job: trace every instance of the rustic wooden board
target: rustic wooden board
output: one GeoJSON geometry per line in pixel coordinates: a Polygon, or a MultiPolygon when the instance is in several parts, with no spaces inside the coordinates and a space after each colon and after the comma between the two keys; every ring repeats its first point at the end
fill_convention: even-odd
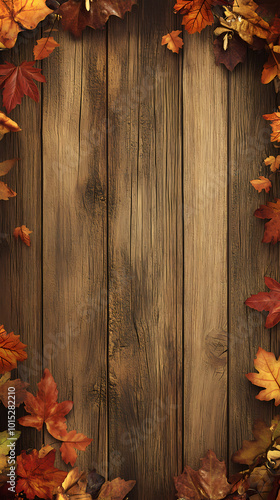
{"type": "MultiPolygon", "coordinates": [[[[250,438],[252,425],[255,418],[265,418],[269,424],[273,405],[255,400],[255,395],[260,391],[245,378],[246,373],[254,371],[253,361],[259,347],[270,350],[270,331],[264,328],[265,318],[261,318],[261,314],[246,307],[243,302],[252,294],[265,290],[264,274],[278,279],[278,247],[261,243],[264,229],[264,222],[253,217],[254,210],[269,198],[266,194],[259,195],[248,182],[262,174],[268,174],[268,169],[261,164],[269,152],[273,154],[273,148],[270,144],[270,128],[262,117],[263,113],[271,113],[275,106],[275,97],[273,85],[261,85],[260,78],[264,58],[257,54],[250,53],[246,64],[237,67],[230,77],[229,98],[230,147],[229,152],[229,396],[229,456],[240,447],[242,440],[250,438]]],[[[272,338],[275,334],[275,329],[271,332],[272,338]]],[[[273,198],[273,192],[269,197],[273,198]]]]}
{"type": "Polygon", "coordinates": [[[81,467],[95,465],[98,470],[106,473],[107,451],[107,246],[106,208],[107,198],[106,151],[106,33],[87,30],[79,41],[68,34],[59,33],[60,50],[43,64],[48,83],[44,90],[43,109],[43,297],[44,367],[50,367],[59,388],[60,400],[69,399],[74,400],[74,408],[68,418],[68,428],[82,432],[95,439],[85,452],[81,452],[77,464],[81,467]]]}
{"type": "Polygon", "coordinates": [[[175,22],[172,12],[172,2],[156,0],[152,3],[145,0],[124,21],[110,19],[108,33],[108,178],[109,322],[109,470],[111,478],[116,475],[137,480],[137,486],[130,499],[174,498],[172,475],[181,470],[182,442],[182,298],[183,258],[181,160],[181,96],[180,73],[181,56],[176,56],[160,46],[161,37],[175,22]]]}
{"type": "MultiPolygon", "coordinates": [[[[19,376],[24,380],[30,383],[30,387],[35,390],[37,381],[41,373],[42,350],[41,305],[41,105],[34,102],[25,97],[20,106],[10,113],[11,118],[20,125],[22,131],[15,134],[7,134],[0,143],[0,149],[1,161],[16,157],[20,158],[18,164],[6,176],[1,179],[17,192],[17,197],[13,198],[8,201],[1,201],[0,277],[1,285],[0,289],[1,321],[8,332],[13,331],[21,336],[21,340],[28,345],[28,359],[23,363],[19,364],[19,376]],[[31,237],[32,243],[30,248],[26,247],[21,241],[15,241],[12,235],[15,227],[23,224],[33,230],[31,237]]],[[[13,52],[12,63],[19,64],[25,60],[32,60],[32,39],[21,34],[18,49],[13,52]]],[[[20,443],[22,449],[40,446],[42,441],[41,436],[35,429],[24,429],[20,443]]],[[[7,415],[2,410],[1,417],[1,430],[7,428],[7,415]]],[[[9,50],[1,56],[1,64],[6,60],[11,60],[9,50]]],[[[24,414],[22,407],[18,415],[24,414]]]]}
{"type": "Polygon", "coordinates": [[[227,73],[222,67],[215,67],[212,44],[212,31],[207,29],[200,35],[185,36],[183,76],[183,125],[184,151],[183,155],[184,183],[184,367],[184,440],[185,461],[192,466],[198,466],[200,457],[210,448],[215,451],[219,459],[223,458],[227,451],[227,256],[227,133],[228,129],[227,102],[227,73]]]}

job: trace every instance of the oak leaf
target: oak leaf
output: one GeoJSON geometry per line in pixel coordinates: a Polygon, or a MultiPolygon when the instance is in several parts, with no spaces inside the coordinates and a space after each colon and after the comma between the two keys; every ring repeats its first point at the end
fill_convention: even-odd
{"type": "Polygon", "coordinates": [[[13,395],[15,399],[14,400],[15,406],[18,407],[23,403],[27,393],[26,389],[29,385],[29,384],[19,379],[11,380],[11,373],[7,371],[0,379],[0,399],[6,408],[8,405],[8,391],[11,387],[14,388],[13,395]]]}
{"type": "Polygon", "coordinates": [[[233,71],[237,64],[244,62],[246,58],[247,54],[247,46],[245,42],[237,35],[232,36],[227,38],[227,46],[225,50],[224,45],[224,35],[220,35],[214,42],[214,50],[215,60],[216,64],[224,64],[228,70],[233,71]]]}
{"type": "Polygon", "coordinates": [[[280,284],[275,280],[269,277],[265,277],[265,282],[266,286],[270,289],[270,292],[261,292],[255,295],[251,295],[245,302],[247,306],[258,311],[268,311],[269,313],[266,320],[265,327],[267,328],[271,328],[277,324],[280,320],[280,284]]]}
{"type": "Polygon", "coordinates": [[[63,460],[66,464],[70,463],[73,467],[76,461],[77,455],[75,449],[84,451],[88,445],[92,442],[92,439],[88,438],[81,433],[77,433],[75,429],[67,433],[67,430],[63,430],[59,433],[52,433],[53,437],[64,442],[60,448],[61,456],[63,460]]]}
{"type": "Polygon", "coordinates": [[[46,82],[45,78],[41,73],[41,69],[33,67],[35,63],[34,61],[29,62],[23,61],[20,66],[16,66],[12,63],[6,62],[0,66],[0,89],[3,89],[3,104],[7,110],[8,113],[15,108],[17,104],[21,104],[22,99],[24,95],[28,96],[36,102],[39,102],[39,90],[33,80],[40,82],[46,82]]]}
{"type": "Polygon", "coordinates": [[[83,30],[88,26],[95,29],[99,29],[103,27],[111,15],[123,18],[126,12],[131,10],[132,6],[136,3],[137,0],[95,0],[90,2],[90,9],[88,12],[84,0],[77,1],[73,0],[69,0],[60,6],[58,13],[62,18],[61,20],[62,28],[70,31],[77,37],[81,36],[83,30]]]}
{"type": "Polygon", "coordinates": [[[279,155],[275,158],[274,156],[270,156],[265,159],[264,162],[266,166],[270,166],[270,170],[273,172],[277,172],[275,171],[279,170],[280,164],[280,155],[279,155]]]}
{"type": "Polygon", "coordinates": [[[41,60],[48,57],[53,52],[55,48],[59,46],[59,43],[56,42],[53,37],[45,37],[38,40],[37,41],[37,45],[33,48],[34,58],[36,60],[41,60]]]}
{"type": "Polygon", "coordinates": [[[244,440],[242,444],[242,448],[233,454],[232,459],[235,462],[243,464],[252,465],[256,462],[257,458],[264,455],[266,456],[266,452],[272,443],[272,438],[274,426],[278,424],[279,419],[278,415],[272,422],[270,427],[263,420],[259,420],[255,421],[252,432],[255,440],[247,441],[249,440],[244,440]]]}
{"type": "Polygon", "coordinates": [[[161,45],[166,45],[167,43],[167,48],[173,52],[178,54],[179,53],[179,49],[182,48],[183,44],[184,44],[183,40],[179,36],[179,34],[183,32],[179,30],[176,30],[163,36],[162,39],[161,45]]]}
{"type": "Polygon", "coordinates": [[[0,41],[5,47],[10,48],[14,46],[19,32],[25,28],[26,29],[32,30],[49,14],[53,11],[46,6],[46,0],[6,0],[0,2],[0,41]]]}
{"type": "Polygon", "coordinates": [[[9,372],[13,369],[17,367],[17,362],[27,359],[27,355],[24,349],[28,346],[19,341],[19,335],[16,335],[12,332],[8,334],[4,328],[2,324],[0,327],[0,374],[5,374],[3,373],[9,372]]]}
{"type": "Polygon", "coordinates": [[[0,140],[3,138],[4,134],[5,134],[11,131],[14,132],[16,132],[21,131],[21,130],[17,123],[12,120],[8,117],[2,112],[0,112],[0,140]]]}
{"type": "Polygon", "coordinates": [[[21,225],[23,226],[17,227],[15,228],[13,234],[13,235],[15,238],[16,239],[20,238],[26,246],[30,247],[31,243],[29,234],[30,235],[33,231],[30,231],[25,225],[21,225]]]}
{"type": "Polygon", "coordinates": [[[41,458],[37,450],[33,450],[28,454],[24,450],[17,458],[17,477],[16,491],[19,495],[22,491],[28,500],[33,500],[37,496],[41,499],[49,500],[52,496],[53,490],[63,482],[67,474],[67,473],[54,467],[55,455],[55,450],[52,450],[47,454],[41,458]]]}
{"type": "Polygon", "coordinates": [[[73,406],[73,401],[65,401],[61,403],[57,403],[58,393],[57,386],[49,370],[45,369],[42,379],[38,384],[38,391],[35,398],[29,391],[24,402],[26,411],[29,415],[19,418],[19,423],[24,426],[29,427],[33,427],[40,431],[42,427],[45,422],[48,432],[55,437],[60,431],[66,428],[66,421],[65,416],[69,413],[73,406]]]}
{"type": "Polygon", "coordinates": [[[134,480],[125,481],[125,480],[118,477],[111,481],[106,481],[102,486],[100,492],[98,496],[98,500],[124,500],[127,494],[132,490],[136,483],[136,481],[134,480]]]}
{"type": "Polygon", "coordinates": [[[272,353],[266,351],[260,347],[259,347],[256,358],[254,361],[254,365],[258,373],[252,373],[246,374],[247,379],[255,385],[266,388],[255,397],[262,401],[269,401],[275,398],[275,406],[278,406],[280,403],[280,359],[276,360],[275,355],[272,353]]]}
{"type": "Polygon", "coordinates": [[[267,178],[263,176],[259,176],[259,179],[256,179],[249,182],[252,184],[252,185],[259,193],[264,189],[267,194],[269,192],[271,187],[272,187],[271,181],[267,178]]]}
{"type": "Polygon", "coordinates": [[[263,119],[273,122],[270,124],[272,128],[271,138],[271,142],[279,142],[280,140],[280,112],[275,112],[271,114],[267,114],[263,115],[263,119]]]}
{"type": "Polygon", "coordinates": [[[280,239],[280,199],[276,199],[275,202],[267,202],[267,205],[261,205],[259,209],[254,212],[254,216],[261,219],[271,219],[265,223],[265,229],[263,238],[261,242],[276,244],[280,239]]]}
{"type": "Polygon", "coordinates": [[[186,466],[182,474],[174,478],[175,486],[178,498],[182,498],[196,500],[219,500],[227,496],[231,490],[232,485],[228,483],[226,475],[226,469],[225,462],[220,462],[213,451],[209,450],[206,455],[201,461],[201,466],[199,470],[195,472],[191,467],[186,466]]]}

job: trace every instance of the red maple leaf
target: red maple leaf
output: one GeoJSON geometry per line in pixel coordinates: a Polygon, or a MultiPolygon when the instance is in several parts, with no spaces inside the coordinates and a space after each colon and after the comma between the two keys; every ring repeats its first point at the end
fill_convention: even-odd
{"type": "Polygon", "coordinates": [[[37,87],[33,80],[40,82],[46,82],[45,78],[41,73],[41,69],[35,68],[33,67],[35,63],[34,61],[29,62],[25,61],[20,66],[16,66],[12,63],[6,62],[0,66],[0,89],[3,89],[3,104],[6,108],[8,113],[15,108],[17,104],[21,104],[22,97],[26,95],[33,99],[34,101],[39,102],[39,92],[37,87]]]}
{"type": "Polygon", "coordinates": [[[44,422],[45,422],[48,432],[55,437],[56,434],[66,429],[66,422],[65,415],[69,413],[73,406],[73,401],[66,401],[59,403],[57,401],[58,396],[57,385],[48,369],[45,369],[44,374],[38,385],[39,390],[35,398],[29,391],[25,400],[25,410],[31,414],[18,419],[19,423],[24,426],[36,428],[39,432],[41,430],[44,422]]]}
{"type": "Polygon", "coordinates": [[[268,311],[269,313],[266,320],[265,327],[267,328],[271,328],[277,324],[280,320],[280,284],[275,280],[268,277],[264,277],[266,286],[270,289],[270,292],[261,292],[255,295],[251,295],[245,302],[247,306],[258,311],[268,311]]]}
{"type": "Polygon", "coordinates": [[[280,239],[280,199],[276,199],[276,202],[267,202],[267,205],[261,205],[259,209],[254,212],[254,216],[261,219],[271,219],[265,225],[265,230],[262,242],[276,244],[280,239]]]}

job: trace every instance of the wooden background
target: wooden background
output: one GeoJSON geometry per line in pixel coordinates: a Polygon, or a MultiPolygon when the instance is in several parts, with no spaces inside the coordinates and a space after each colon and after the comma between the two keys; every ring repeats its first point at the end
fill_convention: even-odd
{"type": "MultiPolygon", "coordinates": [[[[259,345],[279,355],[277,329],[264,330],[264,316],[243,306],[249,294],[264,290],[264,274],[278,278],[279,247],[261,244],[264,223],[251,216],[265,195],[258,195],[248,182],[263,172],[262,161],[272,150],[269,141],[269,127],[261,115],[275,110],[276,102],[273,86],[261,86],[260,79],[263,56],[251,52],[246,64],[229,74],[225,68],[215,66],[212,45],[212,29],[207,29],[200,35],[184,35],[184,51],[178,56],[161,46],[161,36],[180,25],[180,19],[173,15],[171,0],[140,0],[140,5],[122,20],[112,17],[104,31],[86,30],[79,41],[67,33],[55,33],[61,48],[41,64],[48,83],[41,89],[40,105],[27,98],[10,114],[23,128],[19,134],[8,134],[1,143],[1,159],[20,157],[19,165],[4,179],[18,194],[16,198],[1,203],[0,317],[7,330],[17,332],[28,346],[28,359],[19,369],[20,375],[35,389],[45,367],[50,369],[58,385],[60,401],[72,398],[75,406],[68,419],[69,426],[93,438],[93,443],[77,458],[79,467],[94,466],[105,476],[137,479],[137,486],[130,496],[131,500],[173,499],[174,495],[172,476],[181,472],[185,462],[196,468],[208,448],[212,448],[219,458],[227,461],[244,439],[251,437],[250,428],[255,417],[271,418],[274,406],[254,400],[258,390],[247,381],[243,374],[253,370],[253,360],[259,345]],[[10,237],[14,227],[25,223],[33,232],[31,249],[10,237]]],[[[33,40],[25,34],[13,54],[13,62],[32,60],[33,40]]],[[[20,448],[38,447],[50,439],[33,429],[24,429],[20,448]]],[[[11,54],[2,54],[2,60],[11,60],[11,54]]],[[[4,414],[1,429],[7,428],[4,414]]]]}

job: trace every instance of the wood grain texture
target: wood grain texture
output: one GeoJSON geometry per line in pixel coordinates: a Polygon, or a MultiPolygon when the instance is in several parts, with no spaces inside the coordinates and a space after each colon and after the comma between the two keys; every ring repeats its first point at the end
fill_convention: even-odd
{"type": "MultiPolygon", "coordinates": [[[[41,373],[42,354],[41,301],[41,105],[24,96],[21,106],[10,112],[10,117],[19,124],[23,131],[13,134],[7,134],[0,143],[0,149],[1,161],[16,157],[21,159],[18,163],[6,176],[1,179],[17,192],[17,196],[7,201],[0,201],[1,223],[0,256],[1,261],[0,272],[0,294],[1,314],[0,323],[4,325],[8,332],[13,331],[21,336],[21,340],[28,345],[27,351],[28,359],[23,363],[19,364],[18,374],[25,381],[29,382],[32,390],[36,390],[36,385],[41,373]],[[14,228],[24,224],[33,231],[31,235],[31,244],[29,248],[20,241],[15,241],[12,235],[14,228]]],[[[32,60],[32,51],[34,35],[32,37],[21,34],[17,48],[12,53],[6,52],[5,57],[1,56],[1,65],[6,59],[18,65],[25,60],[32,60]]],[[[20,442],[23,449],[40,446],[42,441],[41,436],[35,429],[26,429],[23,433],[20,442]]],[[[7,414],[3,411],[1,415],[1,430],[7,429],[7,414]]],[[[18,416],[23,415],[23,407],[18,412],[18,416]]],[[[23,429],[18,425],[18,430],[23,429]]]]}
{"type": "MultiPolygon", "coordinates": [[[[258,205],[268,200],[269,196],[257,193],[248,182],[262,174],[267,174],[267,169],[262,163],[268,153],[273,154],[273,148],[270,144],[270,128],[262,117],[263,113],[272,112],[275,106],[275,95],[273,85],[262,85],[260,81],[262,66],[265,59],[258,54],[250,53],[246,64],[237,67],[235,71],[230,77],[229,102],[230,143],[229,160],[229,336],[229,456],[240,447],[242,440],[250,438],[253,421],[257,418],[265,418],[268,422],[274,412],[272,405],[255,400],[255,395],[260,391],[245,378],[246,373],[254,371],[253,362],[259,346],[270,351],[270,335],[275,336],[275,328],[271,332],[264,328],[265,320],[259,312],[251,310],[244,305],[244,301],[251,295],[265,290],[264,277],[266,275],[278,278],[278,247],[261,243],[265,223],[252,216],[258,205]]],[[[269,197],[273,199],[273,192],[269,197]]]]}
{"type": "Polygon", "coordinates": [[[201,35],[185,36],[183,76],[184,172],[184,293],[184,409],[184,439],[185,461],[192,466],[198,466],[200,457],[204,455],[208,449],[213,449],[220,460],[227,452],[227,258],[227,133],[228,127],[227,104],[227,73],[224,68],[215,66],[212,45],[212,31],[206,28],[201,35]]]}
{"type": "Polygon", "coordinates": [[[106,33],[87,30],[82,39],[76,40],[68,34],[60,33],[58,37],[60,47],[56,54],[44,63],[44,71],[48,81],[43,97],[43,193],[44,197],[43,242],[43,330],[44,352],[43,365],[50,368],[58,385],[60,400],[69,399],[74,400],[74,408],[68,418],[68,429],[75,429],[94,439],[93,443],[78,457],[77,465],[82,468],[94,465],[100,470],[107,465],[107,300],[107,250],[106,205],[107,201],[106,148],[106,33]]]}
{"type": "Polygon", "coordinates": [[[181,417],[182,411],[182,268],[183,264],[181,158],[181,98],[180,69],[181,59],[160,46],[160,40],[174,20],[172,16],[172,2],[155,0],[152,4],[145,0],[123,21],[110,19],[108,34],[108,181],[109,307],[109,470],[111,478],[117,475],[137,480],[137,486],[130,496],[131,499],[174,498],[172,476],[182,469],[182,427],[181,417]]]}

